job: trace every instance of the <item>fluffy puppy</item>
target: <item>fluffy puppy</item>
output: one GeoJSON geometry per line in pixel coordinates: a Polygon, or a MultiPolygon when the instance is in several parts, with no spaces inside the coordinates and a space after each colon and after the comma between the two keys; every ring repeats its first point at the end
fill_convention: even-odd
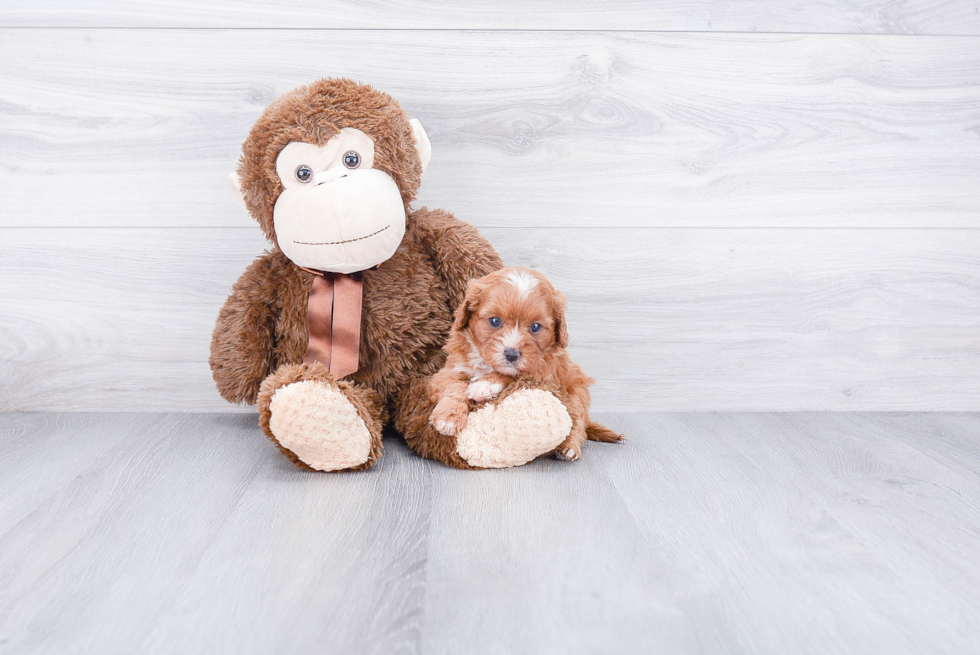
{"type": "Polygon", "coordinates": [[[587,439],[605,442],[620,442],[622,436],[590,420],[588,414],[590,399],[588,387],[593,381],[566,353],[568,338],[564,314],[565,299],[542,274],[526,268],[508,267],[469,282],[464,300],[456,311],[450,337],[444,349],[448,354],[446,365],[430,380],[430,392],[435,406],[429,421],[442,435],[457,436],[466,425],[468,414],[475,405],[495,399],[519,381],[554,388],[572,418],[571,433],[555,452],[560,460],[577,460],[581,455],[581,448],[587,439]]]}

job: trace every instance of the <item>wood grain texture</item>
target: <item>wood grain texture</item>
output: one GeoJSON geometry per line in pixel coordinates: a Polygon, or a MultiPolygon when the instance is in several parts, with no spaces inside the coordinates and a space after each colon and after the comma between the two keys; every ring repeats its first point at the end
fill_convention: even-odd
{"type": "Polygon", "coordinates": [[[16,461],[16,477],[0,476],[0,503],[13,494],[31,502],[1,506],[0,527],[0,651],[14,653],[346,653],[757,653],[907,655],[977,652],[980,644],[975,617],[980,608],[980,478],[966,467],[975,453],[977,414],[642,414],[604,414],[599,419],[630,437],[624,445],[587,443],[581,462],[568,463],[546,458],[515,469],[466,473],[419,459],[392,437],[378,466],[366,473],[332,475],[298,472],[269,444],[251,418],[239,415],[89,414],[82,415],[0,414],[0,461],[16,461]],[[947,443],[942,462],[926,452],[938,439],[947,443]],[[29,478],[42,485],[32,498],[22,492],[29,478]]]}
{"type": "MultiPolygon", "coordinates": [[[[433,474],[425,615],[441,618],[427,623],[422,652],[441,653],[481,652],[488,653],[697,653],[694,626],[678,611],[676,591],[664,583],[670,574],[666,562],[644,538],[603,468],[604,461],[629,445],[589,445],[581,461],[571,466],[553,459],[543,459],[500,476],[484,473],[461,475],[439,469],[433,474]],[[476,591],[473,602],[459,602],[460,583],[476,591]]],[[[608,424],[618,429],[624,421],[614,419],[608,424]]],[[[634,430],[628,438],[645,438],[634,430]]]]}
{"type": "Polygon", "coordinates": [[[379,4],[344,0],[326,3],[309,0],[223,0],[202,3],[179,0],[54,0],[45,3],[3,7],[4,26],[57,27],[154,27],[384,29],[573,30],[629,30],[862,33],[910,34],[980,34],[980,23],[975,2],[967,0],[875,0],[765,1],[737,0],[726,2],[703,0],[616,0],[612,1],[554,0],[527,3],[514,0],[501,0],[458,3],[435,3],[422,0],[401,0],[379,4]]]}
{"type": "MultiPolygon", "coordinates": [[[[597,409],[744,410],[980,410],[980,312],[980,230],[651,230],[615,229],[539,230],[489,229],[482,231],[508,262],[542,270],[568,297],[572,355],[597,379],[594,396],[597,409]]],[[[247,229],[7,229],[0,231],[0,296],[6,300],[0,319],[0,410],[230,410],[214,389],[207,366],[208,346],[214,319],[234,280],[265,246],[257,228],[247,229]]]]}
{"type": "MultiPolygon", "coordinates": [[[[33,450],[33,476],[43,479],[54,461],[59,466],[74,465],[77,474],[48,490],[39,506],[4,532],[0,540],[0,575],[3,591],[0,606],[0,631],[5,639],[4,648],[16,652],[28,645],[37,652],[98,652],[106,641],[114,642],[121,653],[135,634],[144,635],[148,624],[155,620],[167,599],[164,592],[194,569],[209,545],[222,530],[227,513],[238,503],[242,487],[254,476],[263,445],[260,440],[239,438],[240,429],[218,429],[213,425],[198,433],[190,426],[196,421],[189,417],[128,415],[115,419],[115,429],[83,430],[62,435],[63,452],[49,446],[33,450]],[[39,599],[45,599],[48,611],[41,617],[32,612],[39,599]],[[72,458],[72,453],[86,447],[91,454],[83,458],[72,458]],[[224,484],[214,484],[214,471],[220,471],[224,484]],[[126,621],[108,621],[108,617],[126,615],[126,621]],[[174,502],[179,492],[184,502],[174,502]],[[75,564],[67,571],[63,562],[75,564]]],[[[83,426],[92,420],[84,416],[75,421],[83,426]]],[[[25,472],[32,472],[27,460],[20,463],[25,472]]],[[[4,478],[5,489],[16,481],[4,478]]]]}
{"type": "Polygon", "coordinates": [[[226,181],[247,130],[275,96],[323,75],[348,75],[389,91],[428,128],[435,156],[423,184],[420,203],[447,208],[480,227],[559,226],[702,226],[980,227],[980,50],[974,37],[949,37],[551,32],[8,29],[0,34],[0,226],[245,226],[251,223],[231,197],[226,181]]]}
{"type": "Polygon", "coordinates": [[[911,447],[921,451],[944,465],[965,475],[980,476],[980,414],[972,413],[941,413],[926,415],[913,422],[908,421],[908,414],[875,414],[875,423],[911,447]]]}
{"type": "Polygon", "coordinates": [[[67,485],[73,484],[85,469],[103,468],[125,441],[146,432],[160,423],[159,415],[134,415],[129,419],[116,419],[103,414],[93,413],[85,416],[45,415],[41,417],[6,414],[0,415],[0,440],[2,440],[4,493],[0,499],[0,535],[7,533],[33,513],[58,506],[57,494],[67,485]],[[35,467],[38,462],[44,462],[44,475],[39,475],[35,467]]]}
{"type": "MultiPolygon", "coordinates": [[[[75,467],[75,477],[45,484],[53,489],[41,505],[0,533],[0,648],[5,652],[225,652],[233,642],[240,652],[311,652],[326,640],[335,652],[354,652],[368,635],[380,652],[396,652],[419,639],[424,555],[424,462],[397,454],[408,449],[400,441],[391,447],[396,452],[368,476],[305,476],[278,454],[247,415],[210,416],[119,415],[101,432],[92,431],[92,417],[56,418],[57,423],[74,422],[77,433],[60,434],[67,452],[32,443],[18,459],[21,470],[44,479],[50,468],[75,467]],[[87,457],[77,458],[71,454],[85,448],[87,457]],[[286,636],[290,650],[279,647],[286,636]]],[[[4,495],[19,492],[16,480],[3,477],[4,495]]],[[[38,423],[36,417],[4,417],[24,424],[38,423]]],[[[4,452],[17,442],[7,441],[4,452]]]]}
{"type": "Polygon", "coordinates": [[[838,414],[796,414],[630,415],[618,428],[635,437],[628,447],[602,453],[609,484],[618,491],[652,555],[663,562],[665,574],[660,586],[677,599],[681,616],[694,617],[697,652],[799,653],[972,652],[980,643],[970,607],[980,599],[976,589],[980,571],[972,564],[980,550],[980,488],[975,477],[966,478],[912,449],[892,434],[896,424],[925,444],[933,437],[928,416],[910,415],[882,430],[874,415],[838,414]]]}
{"type": "MultiPolygon", "coordinates": [[[[246,487],[239,487],[240,501],[224,518],[223,527],[193,571],[175,592],[166,613],[157,616],[139,651],[151,653],[198,652],[236,652],[274,653],[388,653],[417,652],[424,621],[425,570],[427,551],[429,464],[411,454],[402,440],[388,439],[382,460],[368,477],[355,474],[329,476],[299,473],[267,443],[255,479],[246,487]],[[261,615],[256,614],[256,599],[261,599],[261,615]]],[[[251,417],[225,417],[210,420],[251,425],[251,417]]],[[[260,432],[250,429],[253,440],[265,441],[260,432]]]]}

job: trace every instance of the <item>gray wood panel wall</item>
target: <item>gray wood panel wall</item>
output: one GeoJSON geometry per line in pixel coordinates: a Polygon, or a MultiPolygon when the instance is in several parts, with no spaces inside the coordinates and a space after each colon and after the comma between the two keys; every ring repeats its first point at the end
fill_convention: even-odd
{"type": "Polygon", "coordinates": [[[232,410],[214,392],[205,358],[214,318],[234,279],[267,245],[231,196],[224,180],[253,121],[276,95],[321,76],[346,75],[388,90],[427,127],[435,152],[417,204],[447,208],[479,227],[509,262],[542,269],[569,295],[572,352],[594,377],[597,409],[746,410],[980,410],[980,16],[975,2],[635,2],[474,2],[455,7],[405,0],[383,10],[363,3],[261,2],[63,2],[0,5],[0,410],[232,410]]]}

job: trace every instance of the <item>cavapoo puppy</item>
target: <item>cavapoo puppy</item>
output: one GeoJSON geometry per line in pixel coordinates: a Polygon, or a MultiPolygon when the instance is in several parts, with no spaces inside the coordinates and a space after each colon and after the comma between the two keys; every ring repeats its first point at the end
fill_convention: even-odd
{"type": "Polygon", "coordinates": [[[507,267],[469,283],[464,300],[456,312],[449,340],[444,348],[448,355],[445,365],[430,381],[430,390],[435,407],[429,421],[440,433],[455,437],[466,426],[468,414],[475,405],[495,399],[519,381],[529,381],[552,388],[568,410],[572,423],[570,435],[555,451],[560,460],[577,460],[581,455],[581,448],[587,439],[605,442],[620,442],[624,437],[588,419],[590,397],[588,386],[593,382],[568,355],[565,349],[568,341],[564,315],[565,299],[542,274],[525,268],[507,267]]]}

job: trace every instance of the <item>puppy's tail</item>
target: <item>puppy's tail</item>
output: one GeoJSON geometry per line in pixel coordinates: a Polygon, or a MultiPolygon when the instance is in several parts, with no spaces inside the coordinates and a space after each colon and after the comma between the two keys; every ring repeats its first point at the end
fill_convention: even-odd
{"type": "Polygon", "coordinates": [[[586,427],[587,438],[593,441],[609,443],[619,443],[626,440],[622,435],[611,430],[595,422],[590,420],[586,427]]]}

